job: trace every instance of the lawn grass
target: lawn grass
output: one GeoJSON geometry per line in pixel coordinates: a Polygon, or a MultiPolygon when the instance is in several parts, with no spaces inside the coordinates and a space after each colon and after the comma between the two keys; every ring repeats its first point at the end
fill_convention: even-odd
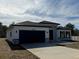
{"type": "Polygon", "coordinates": [[[30,52],[19,45],[14,45],[8,41],[7,42],[5,38],[0,38],[0,59],[40,59],[38,57],[34,55],[30,52]]]}
{"type": "Polygon", "coordinates": [[[71,42],[68,44],[58,44],[61,46],[69,47],[70,48],[79,49],[79,42],[71,42]]]}

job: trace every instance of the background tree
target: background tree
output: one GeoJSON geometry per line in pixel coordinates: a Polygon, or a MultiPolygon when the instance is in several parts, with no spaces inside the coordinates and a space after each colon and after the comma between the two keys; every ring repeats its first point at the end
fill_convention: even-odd
{"type": "Polygon", "coordinates": [[[2,37],[3,33],[2,24],[0,21],[0,37],[2,37]]]}
{"type": "Polygon", "coordinates": [[[75,27],[73,24],[69,23],[66,25],[65,24],[65,28],[70,29],[72,34],[73,35],[74,35],[74,31],[75,27]]]}
{"type": "Polygon", "coordinates": [[[16,23],[14,22],[13,22],[8,26],[10,27],[16,23]]]}
{"type": "Polygon", "coordinates": [[[8,28],[5,24],[4,26],[0,21],[0,37],[6,37],[6,32],[8,28]]]}
{"type": "Polygon", "coordinates": [[[3,25],[2,28],[3,33],[2,37],[6,37],[6,33],[8,28],[6,25],[3,25]]]}
{"type": "Polygon", "coordinates": [[[74,36],[79,36],[79,30],[78,29],[74,29],[74,36]]]}

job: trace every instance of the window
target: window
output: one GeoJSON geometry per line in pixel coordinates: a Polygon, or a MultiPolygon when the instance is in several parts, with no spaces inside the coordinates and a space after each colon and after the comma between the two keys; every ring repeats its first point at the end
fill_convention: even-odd
{"type": "Polygon", "coordinates": [[[16,32],[17,34],[17,31],[16,32]]]}
{"type": "Polygon", "coordinates": [[[10,38],[12,36],[12,32],[10,32],[10,38]]]}

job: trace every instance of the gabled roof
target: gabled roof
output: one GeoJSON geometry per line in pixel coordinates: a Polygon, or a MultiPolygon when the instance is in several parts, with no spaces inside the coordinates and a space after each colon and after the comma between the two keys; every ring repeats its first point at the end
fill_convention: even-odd
{"type": "Polygon", "coordinates": [[[24,25],[33,24],[37,24],[35,22],[27,21],[23,21],[25,22],[21,22],[14,25],[24,25]]]}
{"type": "Polygon", "coordinates": [[[25,21],[23,22],[22,22],[12,25],[15,26],[31,26],[44,27],[52,27],[52,25],[60,25],[57,23],[46,21],[38,22],[37,24],[37,22],[25,21]]]}
{"type": "Polygon", "coordinates": [[[39,23],[42,24],[54,24],[59,25],[61,24],[53,22],[47,21],[43,21],[39,23]]]}

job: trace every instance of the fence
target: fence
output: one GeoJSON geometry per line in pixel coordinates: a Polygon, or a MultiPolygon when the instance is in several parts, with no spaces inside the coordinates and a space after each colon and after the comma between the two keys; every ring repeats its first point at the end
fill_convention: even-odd
{"type": "Polygon", "coordinates": [[[72,38],[71,36],[72,40],[79,41],[79,36],[72,36],[72,38]]]}

